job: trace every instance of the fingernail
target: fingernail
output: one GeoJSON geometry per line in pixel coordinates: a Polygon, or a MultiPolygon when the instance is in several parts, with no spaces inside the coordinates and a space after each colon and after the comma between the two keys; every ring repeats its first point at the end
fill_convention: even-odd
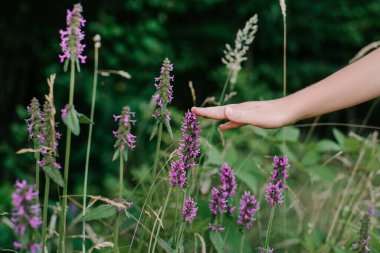
{"type": "Polygon", "coordinates": [[[227,106],[225,109],[225,113],[227,116],[231,116],[233,113],[233,109],[232,108],[227,106]]]}

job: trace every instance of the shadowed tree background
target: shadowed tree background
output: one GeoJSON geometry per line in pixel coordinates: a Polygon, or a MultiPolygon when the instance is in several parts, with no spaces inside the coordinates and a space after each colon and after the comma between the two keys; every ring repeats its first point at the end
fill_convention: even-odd
{"type": "MultiPolygon", "coordinates": [[[[207,96],[219,96],[227,73],[221,61],[225,43],[233,43],[237,29],[242,28],[246,20],[257,12],[259,18],[257,34],[236,85],[237,94],[231,102],[277,98],[282,95],[282,55],[283,31],[281,10],[277,1],[258,0],[250,1],[204,0],[200,1],[150,0],[114,1],[82,1],[84,11],[83,15],[87,21],[85,29],[87,62],[77,76],[75,99],[78,111],[88,115],[90,110],[93,66],[93,46],[92,37],[96,34],[101,34],[102,46],[100,50],[100,69],[124,70],[131,74],[132,79],[126,79],[120,76],[100,77],[93,139],[91,169],[97,171],[96,177],[90,176],[90,192],[99,192],[103,189],[112,189],[115,179],[108,176],[117,172],[117,165],[108,165],[113,153],[113,141],[112,130],[116,127],[111,114],[119,114],[122,106],[129,105],[137,114],[146,129],[152,128],[153,122],[147,114],[150,99],[155,90],[153,80],[158,74],[163,58],[168,57],[174,64],[174,87],[173,116],[179,123],[183,112],[193,105],[188,82],[193,81],[199,106],[207,96]]],[[[65,27],[66,10],[77,2],[65,1],[20,0],[3,2],[0,11],[0,163],[2,174],[0,181],[0,211],[9,209],[10,195],[15,178],[33,176],[33,155],[25,155],[22,160],[14,154],[19,148],[29,147],[25,122],[26,108],[33,96],[43,100],[43,94],[48,92],[46,78],[53,73],[57,74],[55,95],[57,108],[61,108],[67,103],[68,75],[63,72],[63,66],[59,61],[60,48],[59,30],[65,27]]],[[[339,0],[335,1],[322,0],[318,1],[287,1],[288,43],[288,93],[294,92],[323,78],[344,66],[363,46],[380,39],[380,2],[375,0],[363,1],[339,0]]],[[[71,172],[71,192],[81,189],[87,133],[84,126],[80,137],[74,137],[71,172]]],[[[374,101],[350,109],[323,116],[321,122],[340,122],[361,124],[374,101]]],[[[141,166],[147,157],[153,157],[154,145],[148,142],[149,136],[141,135],[139,139],[138,148],[129,166],[141,166]]],[[[368,125],[380,125],[378,105],[369,117],[368,125]]],[[[319,136],[328,136],[330,132],[318,127],[315,133],[319,136]]],[[[6,234],[0,238],[0,244],[6,242],[10,235],[6,234]]],[[[61,122],[59,128],[62,133],[64,128],[61,122]]],[[[134,182],[134,177],[129,177],[130,184],[134,182]]]]}

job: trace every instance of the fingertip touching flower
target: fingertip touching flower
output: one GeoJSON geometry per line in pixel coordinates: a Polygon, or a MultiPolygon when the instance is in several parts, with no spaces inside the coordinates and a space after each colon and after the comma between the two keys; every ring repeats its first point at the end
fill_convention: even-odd
{"type": "Polygon", "coordinates": [[[184,165],[182,161],[180,160],[176,161],[172,161],[171,164],[171,170],[169,174],[170,179],[170,183],[172,187],[176,186],[177,185],[181,188],[183,189],[186,183],[186,173],[184,165]]]}
{"type": "Polygon", "coordinates": [[[271,176],[271,182],[268,184],[265,197],[267,202],[272,206],[283,203],[283,198],[282,193],[287,187],[287,186],[285,182],[288,176],[287,171],[290,166],[287,156],[284,155],[283,157],[274,156],[273,163],[273,168],[274,168],[273,172],[271,176]]]}
{"type": "Polygon", "coordinates": [[[170,104],[173,99],[173,87],[170,82],[174,80],[174,76],[170,75],[173,70],[173,64],[171,64],[168,58],[165,58],[160,72],[160,76],[155,78],[155,86],[157,90],[153,97],[153,101],[158,105],[154,112],[153,117],[159,122],[170,122],[170,113],[167,108],[167,104],[170,104]]]}
{"type": "Polygon", "coordinates": [[[227,163],[224,163],[221,167],[220,173],[219,173],[222,184],[221,183],[221,188],[226,198],[229,197],[233,197],[235,193],[237,186],[236,179],[235,181],[235,176],[230,166],[229,167],[227,163]]]}
{"type": "Polygon", "coordinates": [[[225,230],[225,228],[223,226],[216,224],[209,223],[209,229],[212,231],[217,231],[221,232],[225,230]]]}
{"type": "Polygon", "coordinates": [[[195,217],[197,213],[198,207],[197,209],[195,201],[191,198],[189,198],[185,200],[182,213],[183,216],[185,221],[187,222],[191,222],[195,217]]]}
{"type": "Polygon", "coordinates": [[[30,105],[27,108],[28,113],[30,117],[26,119],[27,127],[29,134],[29,139],[33,141],[35,148],[37,149],[43,144],[45,140],[44,136],[42,132],[42,126],[43,116],[40,108],[40,104],[38,100],[36,98],[32,98],[30,105]]]}
{"type": "Polygon", "coordinates": [[[117,116],[113,115],[115,121],[119,121],[119,127],[117,131],[113,131],[114,136],[117,140],[114,146],[115,149],[119,149],[120,152],[123,152],[127,147],[130,151],[134,149],[136,145],[136,136],[134,136],[131,132],[131,126],[135,124],[136,120],[132,119],[135,115],[135,113],[131,111],[129,107],[125,106],[122,111],[121,113],[122,114],[117,116]]]}
{"type": "Polygon", "coordinates": [[[254,216],[257,211],[258,211],[259,207],[259,203],[251,193],[252,192],[246,191],[243,195],[240,201],[240,208],[237,223],[245,228],[249,228],[255,220],[254,216]]]}
{"type": "Polygon", "coordinates": [[[180,158],[183,162],[186,171],[191,168],[195,168],[197,164],[196,160],[200,153],[200,143],[199,139],[200,135],[200,125],[195,114],[190,111],[187,111],[184,116],[181,128],[183,135],[182,139],[180,142],[179,152],[180,158]]]}
{"type": "Polygon", "coordinates": [[[352,248],[358,250],[357,252],[364,253],[369,252],[370,250],[368,246],[368,243],[371,238],[369,234],[370,220],[369,213],[366,213],[362,219],[361,224],[362,222],[361,227],[359,233],[359,241],[356,243],[352,244],[352,248]]]}
{"type": "Polygon", "coordinates": [[[37,251],[39,246],[24,239],[29,237],[25,233],[30,233],[37,230],[41,226],[42,222],[40,210],[38,203],[38,192],[35,190],[33,185],[28,185],[25,179],[21,181],[16,180],[15,189],[12,195],[12,214],[11,221],[14,226],[14,232],[17,238],[22,240],[14,241],[13,245],[16,250],[31,250],[32,252],[32,247],[36,247],[37,251]]]}
{"type": "Polygon", "coordinates": [[[65,30],[61,30],[59,31],[61,39],[61,43],[60,44],[63,54],[59,56],[61,63],[70,60],[75,60],[78,64],[79,60],[83,65],[86,61],[86,56],[83,55],[83,51],[85,46],[82,42],[85,36],[82,30],[86,22],[82,15],[83,10],[82,5],[79,3],[75,4],[72,10],[67,10],[66,22],[67,26],[65,30]]]}

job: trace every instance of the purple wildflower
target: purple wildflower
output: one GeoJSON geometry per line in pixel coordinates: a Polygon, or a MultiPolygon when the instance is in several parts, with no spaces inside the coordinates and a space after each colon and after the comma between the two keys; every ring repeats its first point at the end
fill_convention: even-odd
{"type": "Polygon", "coordinates": [[[224,163],[221,168],[219,175],[222,182],[221,186],[220,187],[222,190],[226,198],[229,197],[233,197],[235,193],[237,186],[236,179],[235,181],[235,176],[230,166],[229,167],[227,163],[224,163]]]}
{"type": "Polygon", "coordinates": [[[219,231],[221,232],[225,230],[226,229],[222,226],[217,224],[213,224],[209,223],[209,229],[212,231],[219,231]]]}
{"type": "Polygon", "coordinates": [[[31,244],[30,248],[30,252],[33,253],[38,253],[42,252],[42,244],[40,243],[34,243],[32,244],[31,244]]]}
{"type": "Polygon", "coordinates": [[[68,113],[68,109],[66,107],[62,109],[61,110],[61,116],[62,118],[66,118],[68,113]]]}
{"type": "Polygon", "coordinates": [[[185,168],[183,162],[179,160],[180,161],[172,161],[171,164],[171,170],[169,175],[170,179],[170,183],[172,187],[176,186],[177,184],[182,190],[186,182],[186,173],[185,168]]]}
{"type": "Polygon", "coordinates": [[[44,143],[45,139],[42,132],[42,124],[43,116],[40,108],[40,104],[38,100],[36,98],[32,98],[30,105],[27,108],[29,116],[30,116],[26,121],[28,127],[27,127],[29,134],[29,139],[33,141],[35,148],[37,149],[44,143]]]}
{"type": "Polygon", "coordinates": [[[86,61],[86,56],[82,55],[85,45],[80,43],[84,38],[84,34],[82,30],[86,22],[82,16],[82,12],[83,10],[82,5],[78,3],[74,5],[73,11],[67,10],[67,15],[66,19],[67,29],[59,31],[61,38],[61,42],[60,44],[63,54],[59,56],[61,62],[72,60],[76,61],[79,66],[79,60],[83,65],[86,61]]]}
{"type": "Polygon", "coordinates": [[[275,250],[268,248],[270,249],[267,249],[259,247],[258,249],[258,253],[273,253],[274,251],[275,250]]]}
{"type": "Polygon", "coordinates": [[[246,191],[243,195],[240,202],[240,207],[239,214],[237,222],[240,225],[246,228],[252,227],[251,226],[253,221],[255,220],[254,215],[258,210],[259,208],[259,203],[251,193],[252,192],[246,191]]]}
{"type": "Polygon", "coordinates": [[[369,252],[370,251],[368,245],[368,243],[371,238],[369,234],[370,219],[369,214],[370,213],[366,213],[363,218],[361,222],[362,222],[361,227],[359,233],[359,241],[356,243],[352,244],[352,248],[358,250],[358,252],[363,253],[369,252]]]}
{"type": "Polygon", "coordinates": [[[213,187],[211,191],[212,196],[213,198],[209,201],[209,205],[212,213],[216,216],[219,213],[223,214],[228,212],[227,200],[225,196],[223,196],[223,192],[220,189],[220,188],[213,187]]]}
{"type": "Polygon", "coordinates": [[[199,139],[200,135],[200,125],[195,114],[189,111],[187,111],[184,116],[181,128],[183,135],[182,139],[180,143],[179,152],[180,158],[183,162],[186,171],[191,168],[195,168],[197,163],[196,162],[197,157],[200,155],[200,143],[199,139]]]}
{"type": "Polygon", "coordinates": [[[131,118],[135,116],[135,112],[130,111],[130,107],[126,106],[122,109],[121,115],[117,116],[113,115],[115,121],[119,121],[119,127],[117,131],[113,131],[114,136],[117,140],[114,146],[115,149],[119,149],[120,152],[124,152],[125,148],[129,148],[131,150],[135,148],[136,144],[136,136],[130,133],[131,129],[131,125],[135,125],[135,121],[131,118]]]}
{"type": "Polygon", "coordinates": [[[170,113],[167,108],[167,104],[171,103],[173,99],[173,87],[170,83],[170,81],[173,81],[174,77],[170,75],[170,72],[173,71],[173,64],[170,63],[169,59],[166,58],[163,62],[161,69],[160,76],[155,78],[155,85],[157,92],[153,95],[153,99],[157,106],[156,110],[152,116],[159,122],[165,122],[169,123],[170,119],[170,113]]]}
{"type": "Polygon", "coordinates": [[[197,209],[195,201],[191,198],[189,198],[185,200],[182,213],[183,216],[185,221],[187,222],[191,222],[195,217],[197,213],[197,209]]]}
{"type": "Polygon", "coordinates": [[[133,203],[126,200],[125,199],[122,203],[123,206],[117,206],[117,211],[120,212],[124,209],[130,208],[131,207],[133,203]]]}
{"type": "Polygon", "coordinates": [[[286,180],[288,176],[287,171],[288,168],[290,167],[287,156],[284,155],[282,158],[275,156],[273,160],[273,164],[274,170],[271,176],[271,182],[268,184],[266,192],[266,201],[272,206],[283,203],[283,198],[282,193],[287,187],[285,183],[286,180]]]}
{"type": "MultiPolygon", "coordinates": [[[[34,186],[27,184],[26,180],[21,180],[23,181],[16,180],[14,193],[12,195],[12,203],[13,207],[11,220],[14,226],[14,232],[18,238],[29,238],[24,234],[28,231],[35,231],[41,226],[42,222],[40,214],[40,208],[38,204],[38,192],[34,190],[34,186]]],[[[12,244],[16,250],[28,249],[35,245],[34,243],[30,244],[28,241],[24,240],[16,241],[12,244]]]]}

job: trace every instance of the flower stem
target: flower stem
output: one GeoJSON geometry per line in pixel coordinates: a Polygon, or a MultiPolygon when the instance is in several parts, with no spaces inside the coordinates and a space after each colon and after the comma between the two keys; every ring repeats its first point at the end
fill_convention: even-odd
{"type": "MultiPolygon", "coordinates": [[[[120,154],[120,158],[119,177],[119,201],[122,201],[123,187],[123,175],[124,167],[123,154],[120,154]]],[[[120,252],[119,251],[118,243],[119,231],[120,216],[120,212],[118,212],[116,216],[115,228],[114,235],[114,248],[116,253],[120,252]]]]}
{"type": "Polygon", "coordinates": [[[40,157],[40,153],[38,152],[35,153],[36,165],[36,180],[35,178],[36,186],[35,184],[36,191],[40,192],[40,167],[38,161],[39,163],[40,157]]]}
{"type": "Polygon", "coordinates": [[[267,250],[268,253],[269,242],[270,240],[270,234],[272,226],[274,215],[275,210],[275,206],[274,205],[271,209],[270,217],[268,226],[266,239],[265,246],[264,248],[267,250]]]}
{"type": "MultiPolygon", "coordinates": [[[[169,187],[169,188],[165,201],[163,209],[163,213],[162,211],[160,219],[163,224],[163,220],[165,213],[168,202],[169,199],[171,194],[172,188],[173,187],[169,187]]],[[[160,232],[161,226],[158,226],[155,239],[153,246],[152,251],[154,253],[155,251],[156,246],[158,237],[160,232]]]]}
{"type": "Polygon", "coordinates": [[[160,121],[158,128],[159,126],[158,132],[156,148],[154,163],[154,165],[153,169],[156,176],[157,172],[158,168],[157,169],[159,159],[159,155],[161,142],[162,136],[163,123],[161,122],[160,121]]]}
{"type": "MultiPolygon", "coordinates": [[[[71,132],[69,128],[67,128],[66,135],[66,146],[65,153],[64,176],[64,183],[62,199],[61,206],[61,213],[59,229],[59,242],[58,253],[66,253],[65,248],[66,226],[66,216],[67,194],[68,185],[69,165],[70,158],[71,136],[71,132]]],[[[69,101],[69,105],[73,105],[74,94],[75,76],[75,60],[71,58],[70,82],[69,101]]]]}
{"type": "Polygon", "coordinates": [[[244,252],[243,251],[244,246],[245,234],[243,233],[241,237],[240,248],[240,253],[244,252]]]}
{"type": "Polygon", "coordinates": [[[43,252],[47,252],[50,250],[45,250],[46,244],[46,236],[47,224],[48,206],[48,202],[50,187],[50,180],[49,176],[45,174],[45,186],[44,199],[43,210],[43,214],[42,233],[42,246],[43,252]]]}
{"type": "MultiPolygon", "coordinates": [[[[86,200],[87,202],[87,188],[89,160],[91,147],[93,124],[90,124],[89,127],[88,139],[86,155],[85,173],[84,178],[84,182],[83,203],[83,217],[86,213],[87,205],[86,200]]],[[[93,82],[92,99],[91,108],[90,121],[93,122],[94,118],[94,112],[95,108],[97,80],[98,72],[98,53],[99,49],[100,48],[95,45],[95,58],[94,71],[93,82]]],[[[84,218],[82,224],[82,252],[85,253],[86,251],[85,239],[86,235],[85,227],[86,223],[84,218]]]]}

